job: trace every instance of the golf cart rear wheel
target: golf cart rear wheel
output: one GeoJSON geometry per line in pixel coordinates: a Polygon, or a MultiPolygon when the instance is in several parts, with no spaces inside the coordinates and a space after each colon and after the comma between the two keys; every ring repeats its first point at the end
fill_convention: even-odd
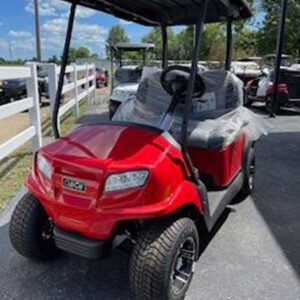
{"type": "MultiPolygon", "coordinates": [[[[266,111],[269,113],[273,113],[273,97],[272,95],[268,95],[266,98],[265,105],[266,111]]],[[[278,107],[274,109],[274,113],[278,113],[280,109],[279,105],[278,107]]]]}
{"type": "Polygon", "coordinates": [[[11,243],[17,252],[23,256],[34,259],[46,260],[51,259],[57,256],[59,252],[55,245],[53,237],[53,225],[39,201],[31,194],[27,193],[20,201],[14,211],[10,224],[10,228],[9,232],[11,243]]]}
{"type": "Polygon", "coordinates": [[[247,107],[251,107],[251,106],[253,102],[251,99],[250,100],[247,94],[245,94],[244,97],[244,106],[247,107]]]}
{"type": "Polygon", "coordinates": [[[253,190],[254,190],[255,178],[256,167],[255,152],[254,148],[251,148],[248,153],[247,162],[246,161],[246,166],[243,171],[244,173],[244,182],[240,192],[241,196],[243,196],[245,197],[251,194],[252,194],[253,190]]]}
{"type": "Polygon", "coordinates": [[[183,218],[175,221],[163,222],[158,221],[142,231],[133,249],[129,267],[131,288],[132,292],[136,299],[150,300],[180,300],[184,298],[192,279],[194,270],[194,265],[198,257],[199,247],[199,240],[197,228],[192,220],[188,218],[183,218]]]}

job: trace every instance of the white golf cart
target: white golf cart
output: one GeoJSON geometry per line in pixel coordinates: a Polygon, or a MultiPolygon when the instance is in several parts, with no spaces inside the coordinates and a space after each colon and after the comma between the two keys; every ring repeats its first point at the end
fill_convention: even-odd
{"type": "Polygon", "coordinates": [[[132,96],[136,95],[137,89],[142,76],[143,68],[147,62],[147,53],[153,50],[155,45],[154,44],[144,43],[133,44],[125,43],[120,43],[110,47],[111,51],[111,55],[112,65],[113,67],[113,58],[116,56],[119,60],[119,66],[115,72],[112,81],[112,90],[110,98],[109,107],[110,119],[113,116],[118,107],[132,96]],[[130,64],[126,65],[128,61],[123,59],[123,53],[133,52],[137,52],[142,53],[142,61],[129,61],[130,64]]]}

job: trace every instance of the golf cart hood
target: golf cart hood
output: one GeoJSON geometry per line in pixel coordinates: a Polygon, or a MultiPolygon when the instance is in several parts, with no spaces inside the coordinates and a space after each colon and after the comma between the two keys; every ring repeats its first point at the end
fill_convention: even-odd
{"type": "Polygon", "coordinates": [[[101,181],[101,177],[107,173],[121,172],[140,169],[149,169],[156,168],[159,162],[163,161],[169,151],[176,152],[181,157],[181,152],[174,148],[174,143],[170,143],[165,133],[158,129],[143,125],[116,123],[111,123],[88,125],[80,127],[68,135],[61,138],[59,140],[44,147],[39,151],[50,163],[54,171],[63,174],[78,177],[78,174],[85,174],[82,178],[94,176],[97,177],[97,181],[101,181]]]}

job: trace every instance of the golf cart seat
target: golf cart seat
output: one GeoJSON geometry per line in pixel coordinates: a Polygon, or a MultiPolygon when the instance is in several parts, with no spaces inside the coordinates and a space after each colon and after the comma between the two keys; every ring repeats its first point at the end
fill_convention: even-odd
{"type": "MultiPolygon", "coordinates": [[[[244,122],[240,123],[238,108],[242,106],[243,88],[242,82],[233,74],[227,71],[215,70],[211,70],[200,73],[206,87],[204,95],[200,98],[193,100],[192,110],[188,129],[189,133],[188,143],[191,147],[217,149],[233,141],[239,132],[241,127],[244,122]]],[[[171,96],[162,88],[160,80],[161,70],[154,68],[145,68],[142,79],[138,89],[136,97],[132,97],[129,101],[120,107],[113,120],[141,123],[158,127],[164,112],[167,111],[171,101],[171,96]]],[[[180,141],[181,135],[181,126],[184,113],[184,104],[179,103],[174,114],[174,121],[172,126],[169,131],[177,141],[180,141]]]]}
{"type": "MultiPolygon", "coordinates": [[[[240,119],[240,113],[238,108],[242,107],[243,91],[243,83],[232,73],[227,71],[217,70],[213,70],[200,73],[205,85],[205,94],[199,99],[194,99],[190,119],[188,131],[189,131],[188,143],[191,147],[210,149],[218,149],[225,145],[230,144],[238,135],[241,129],[246,123],[240,119]]],[[[179,122],[183,119],[184,107],[182,106],[174,113],[179,122]]],[[[176,137],[179,134],[174,132],[176,137]]]]}

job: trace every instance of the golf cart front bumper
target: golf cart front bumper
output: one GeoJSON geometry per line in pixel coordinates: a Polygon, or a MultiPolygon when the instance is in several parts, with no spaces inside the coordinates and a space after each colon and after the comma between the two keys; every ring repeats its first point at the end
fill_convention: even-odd
{"type": "Polygon", "coordinates": [[[58,249],[86,258],[95,260],[104,258],[108,256],[110,252],[111,247],[111,243],[107,241],[101,241],[87,238],[77,233],[73,232],[69,232],[61,229],[57,227],[55,227],[53,232],[54,236],[55,243],[58,249]]]}
{"type": "MultiPolygon", "coordinates": [[[[134,189],[124,192],[125,197],[122,202],[117,194],[115,200],[119,203],[114,205],[93,207],[83,207],[84,201],[78,201],[77,197],[64,199],[60,198],[53,199],[50,193],[46,192],[38,181],[30,174],[26,180],[26,185],[30,193],[36,197],[43,206],[47,214],[52,220],[56,227],[69,233],[76,233],[85,238],[100,241],[113,241],[115,237],[118,226],[132,222],[149,219],[154,219],[171,214],[182,206],[184,199],[190,199],[190,203],[185,200],[185,204],[194,204],[202,212],[202,207],[198,192],[192,183],[187,180],[185,180],[178,186],[176,190],[163,200],[152,204],[141,204],[143,195],[143,189],[134,189]]],[[[65,249],[67,243],[59,243],[59,247],[65,249]]],[[[73,241],[73,234],[72,237],[66,239],[73,241]]],[[[73,242],[70,247],[73,248],[73,242]]],[[[102,245],[98,244],[101,249],[102,245]]]]}

